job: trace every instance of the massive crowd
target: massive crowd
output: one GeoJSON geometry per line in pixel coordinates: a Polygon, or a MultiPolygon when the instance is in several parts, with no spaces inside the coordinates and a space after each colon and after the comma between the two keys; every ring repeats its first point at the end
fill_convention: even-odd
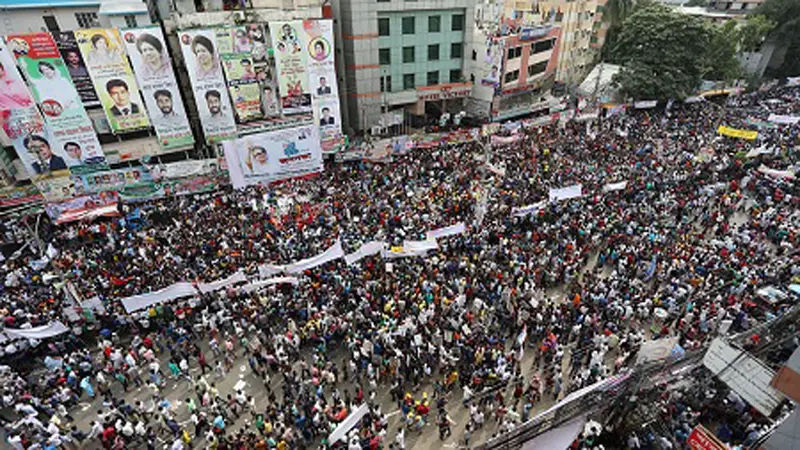
{"type": "MultiPolygon", "coordinates": [[[[72,323],[73,333],[45,343],[5,342],[5,359],[36,354],[46,367],[3,371],[2,400],[5,438],[12,448],[135,448],[300,449],[312,446],[405,449],[407,434],[435,425],[441,437],[468,446],[489,421],[497,434],[531,418],[537,403],[551,402],[630,366],[642,341],[679,335],[681,348],[692,350],[707,344],[724,321],[732,332],[744,331],[785,311],[787,305],[759,302],[754,289],[765,282],[798,276],[798,187],[786,174],[797,170],[799,125],[765,126],[769,114],[800,115],[800,88],[776,87],[716,103],[670,104],[668,109],[632,110],[596,121],[529,127],[505,126],[498,132],[509,144],[488,147],[477,140],[394,156],[391,163],[352,162],[327,166],[319,177],[124,206],[122,218],[41,228],[53,258],[48,262],[33,256],[4,261],[0,316],[6,328],[26,328],[58,320],[72,323]],[[378,254],[348,266],[342,259],[304,272],[297,285],[282,284],[248,292],[234,287],[126,314],[118,299],[185,281],[213,281],[242,270],[255,279],[260,264],[285,264],[318,254],[340,239],[348,253],[369,241],[380,240],[392,246],[424,238],[427,231],[463,221],[466,233],[441,239],[438,249],[423,256],[385,260],[378,254]],[[267,397],[261,402],[241,386],[221,392],[217,382],[236,375],[239,360],[262,383],[267,397]],[[97,296],[104,306],[76,317],[65,312],[69,303],[60,287],[65,279],[84,300],[97,296]],[[583,197],[547,204],[527,215],[517,209],[548,199],[549,188],[583,185],[583,197]],[[370,410],[345,439],[328,443],[328,435],[345,417],[366,402],[370,410]],[[762,124],[756,141],[719,136],[717,125],[752,129],[756,120],[762,124]],[[178,406],[169,399],[170,382],[188,382],[192,394],[178,406]],[[386,389],[402,415],[392,420],[375,399],[386,389]],[[469,420],[454,437],[450,411],[467,408],[469,420]],[[103,400],[99,410],[81,411],[76,405],[103,400]],[[625,188],[606,192],[603,186],[627,181],[625,188]],[[92,415],[90,427],[81,427],[79,415],[92,415]],[[526,353],[533,354],[533,367],[522,364],[526,353]]],[[[681,425],[659,437],[658,448],[681,448],[681,425]]],[[[27,236],[23,226],[9,223],[4,231],[7,240],[27,236]]],[[[724,437],[733,445],[749,438],[739,430],[724,437]]],[[[752,421],[724,425],[747,430],[752,421]]],[[[591,440],[581,439],[574,446],[592,448],[591,440]]]]}

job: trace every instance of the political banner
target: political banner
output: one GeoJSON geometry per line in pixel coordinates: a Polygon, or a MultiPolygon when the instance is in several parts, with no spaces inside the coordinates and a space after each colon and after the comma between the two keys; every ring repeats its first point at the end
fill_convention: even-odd
{"type": "Polygon", "coordinates": [[[314,120],[319,125],[321,143],[323,152],[331,152],[341,143],[342,139],[340,104],[338,96],[338,87],[335,69],[333,37],[333,25],[331,20],[309,20],[302,23],[305,36],[308,66],[308,75],[312,97],[314,120]]]}
{"type": "Polygon", "coordinates": [[[78,94],[82,102],[86,106],[96,106],[100,104],[87,68],[84,61],[72,31],[61,31],[53,33],[53,37],[57,45],[59,51],[66,64],[69,75],[78,94]]]}
{"type": "Polygon", "coordinates": [[[173,163],[147,166],[153,181],[158,181],[170,179],[184,178],[201,175],[210,175],[220,171],[220,161],[216,159],[205,159],[201,160],[188,160],[175,162],[173,163]]]}
{"type": "Polygon", "coordinates": [[[737,129],[721,125],[720,125],[717,130],[719,134],[731,137],[744,139],[747,140],[755,140],[758,135],[758,131],[745,130],[737,129]]]}
{"type": "Polygon", "coordinates": [[[770,114],[768,118],[768,122],[776,123],[786,125],[794,125],[800,123],[800,116],[770,114]]]}
{"type": "Polygon", "coordinates": [[[150,121],[154,127],[162,150],[186,149],[193,146],[194,140],[170,58],[165,40],[160,27],[153,26],[144,28],[122,30],[122,35],[135,75],[143,94],[150,121]]]}
{"type": "Polygon", "coordinates": [[[316,127],[305,126],[256,134],[224,143],[224,150],[233,187],[239,188],[249,185],[270,182],[307,175],[323,170],[321,149],[316,127]]]}
{"type": "Polygon", "coordinates": [[[196,104],[207,143],[212,143],[231,138],[235,136],[237,131],[226,84],[224,80],[217,47],[215,32],[209,29],[180,32],[179,37],[184,58],[185,66],[188,71],[194,93],[196,104]]]}
{"type": "Polygon", "coordinates": [[[3,86],[0,90],[0,121],[6,134],[9,138],[29,176],[33,179],[53,173],[62,172],[68,174],[65,156],[56,146],[50,144],[56,141],[50,136],[50,132],[17,68],[15,58],[0,38],[0,82],[3,86]]]}
{"type": "Polygon", "coordinates": [[[548,195],[550,202],[572,199],[573,198],[578,198],[582,196],[582,184],[577,184],[562,188],[551,188],[548,195]]]}
{"type": "Polygon", "coordinates": [[[62,152],[67,166],[71,168],[78,166],[106,166],[106,159],[90,119],[70,78],[68,69],[51,34],[37,33],[11,35],[7,37],[10,49],[16,57],[19,66],[31,85],[33,97],[39,105],[52,136],[55,140],[52,145],[62,152]]]}
{"type": "Polygon", "coordinates": [[[312,111],[311,98],[307,69],[308,65],[308,56],[306,34],[303,30],[303,21],[296,20],[288,22],[270,22],[269,26],[272,44],[273,44],[281,98],[281,108],[284,114],[308,113],[312,111]]]}
{"type": "Polygon", "coordinates": [[[130,187],[153,182],[152,179],[146,168],[142,167],[129,167],[127,168],[89,173],[76,176],[73,178],[81,185],[83,192],[87,194],[108,191],[115,191],[130,187]]]}
{"type": "Polygon", "coordinates": [[[83,190],[76,191],[73,178],[67,174],[60,176],[53,176],[40,178],[34,182],[41,194],[48,203],[61,202],[83,194],[83,190]]]}
{"type": "Polygon", "coordinates": [[[500,86],[500,77],[502,73],[502,63],[505,50],[505,44],[503,40],[492,40],[490,37],[486,44],[486,51],[483,58],[486,71],[481,78],[481,84],[485,86],[490,86],[496,88],[500,86]]]}
{"type": "Polygon", "coordinates": [[[163,180],[157,183],[156,182],[144,183],[128,186],[119,191],[119,196],[120,200],[126,203],[131,203],[147,201],[166,197],[188,195],[211,192],[219,189],[222,185],[217,176],[193,176],[193,177],[171,180],[163,180]]]}
{"type": "Polygon", "coordinates": [[[149,127],[150,125],[139,91],[139,87],[131,70],[118,29],[82,29],[75,31],[75,37],[104,110],[113,133],[124,133],[149,127]]]}
{"type": "Polygon", "coordinates": [[[115,191],[108,191],[98,194],[90,195],[78,197],[64,202],[48,204],[45,209],[48,215],[56,224],[60,224],[78,220],[91,219],[99,217],[111,217],[118,216],[119,212],[117,208],[118,196],[115,191]]]}
{"type": "Polygon", "coordinates": [[[11,186],[0,188],[0,207],[4,207],[15,206],[30,203],[40,203],[45,199],[35,185],[23,185],[21,186],[11,186]]]}

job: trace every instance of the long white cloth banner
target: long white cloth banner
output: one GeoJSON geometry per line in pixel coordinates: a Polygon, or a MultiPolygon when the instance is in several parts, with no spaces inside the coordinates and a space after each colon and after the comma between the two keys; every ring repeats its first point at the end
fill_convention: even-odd
{"type": "Polygon", "coordinates": [[[197,291],[191,283],[185,282],[179,282],[168,287],[157,291],[145,294],[141,294],[125,298],[121,300],[125,310],[129,313],[147,308],[152,305],[183,297],[196,295],[197,291]]]}
{"type": "Polygon", "coordinates": [[[425,252],[429,250],[435,250],[439,248],[438,243],[434,240],[425,240],[421,241],[404,241],[403,247],[403,251],[409,253],[414,253],[425,252]]]}
{"type": "Polygon", "coordinates": [[[286,266],[267,264],[263,264],[258,266],[258,270],[260,278],[267,278],[274,275],[285,272],[286,270],[286,266]]]}
{"type": "Polygon", "coordinates": [[[503,136],[491,135],[491,144],[500,146],[505,145],[509,145],[514,143],[521,139],[521,136],[517,135],[511,136],[503,136]]]}
{"type": "Polygon", "coordinates": [[[291,284],[295,285],[299,284],[299,279],[295,277],[276,277],[271,279],[256,281],[243,286],[242,290],[248,293],[255,291],[261,288],[273,285],[280,284],[291,284]]]}
{"type": "Polygon", "coordinates": [[[59,335],[70,330],[60,321],[56,321],[43,326],[36,327],[25,329],[16,329],[6,328],[4,331],[9,337],[14,338],[39,339],[43,339],[59,335]]]}
{"type": "Polygon", "coordinates": [[[797,124],[800,120],[800,116],[780,115],[774,114],[770,114],[768,118],[768,122],[783,124],[792,125],[797,124]]]}
{"type": "Polygon", "coordinates": [[[489,162],[486,162],[487,169],[491,172],[501,177],[505,177],[507,171],[503,168],[496,166],[489,162]]]}
{"type": "Polygon", "coordinates": [[[658,101],[652,100],[654,101],[638,101],[634,103],[634,108],[637,109],[646,109],[653,108],[657,105],[658,101]]]}
{"type": "Polygon", "coordinates": [[[338,441],[346,438],[347,434],[355,425],[359,423],[369,410],[368,403],[365,402],[357,409],[345,418],[329,436],[328,442],[334,444],[338,441]]]}
{"type": "Polygon", "coordinates": [[[522,207],[512,209],[512,215],[519,217],[525,216],[527,215],[536,213],[541,210],[545,208],[547,204],[547,201],[541,201],[536,203],[522,207]]]}
{"type": "Polygon", "coordinates": [[[454,225],[433,230],[427,232],[426,237],[428,240],[441,238],[450,236],[455,235],[463,234],[466,229],[465,225],[462,221],[454,225]]]}
{"type": "Polygon", "coordinates": [[[201,293],[206,293],[213,292],[238,283],[242,283],[247,281],[247,277],[245,275],[242,271],[237,271],[236,273],[226,278],[218,280],[208,283],[202,283],[198,284],[198,288],[201,293]]]}
{"type": "Polygon", "coordinates": [[[766,175],[771,176],[777,178],[791,179],[795,179],[795,174],[790,171],[786,170],[780,170],[772,169],[762,164],[758,169],[758,171],[766,175]]]}
{"type": "Polygon", "coordinates": [[[290,274],[298,273],[324,264],[333,260],[344,257],[344,253],[340,239],[335,244],[319,255],[299,261],[288,266],[286,272],[290,274]]]}
{"type": "Polygon", "coordinates": [[[570,186],[564,188],[552,189],[549,190],[549,199],[551,202],[564,200],[581,197],[582,195],[582,184],[578,184],[570,186]]]}
{"type": "Polygon", "coordinates": [[[352,265],[365,257],[377,254],[383,251],[386,247],[386,243],[382,241],[371,241],[365,244],[364,244],[355,252],[345,255],[345,261],[347,265],[352,265]]]}
{"type": "Polygon", "coordinates": [[[625,189],[627,186],[627,180],[622,182],[605,184],[603,188],[603,192],[611,192],[625,189]]]}

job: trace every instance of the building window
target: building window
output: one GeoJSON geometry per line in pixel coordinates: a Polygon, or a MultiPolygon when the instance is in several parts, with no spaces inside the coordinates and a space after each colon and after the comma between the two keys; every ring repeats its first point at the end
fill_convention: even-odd
{"type": "Polygon", "coordinates": [[[477,57],[477,51],[473,49],[472,52],[472,60],[475,61],[476,61],[477,57]]]}
{"type": "Polygon", "coordinates": [[[459,59],[463,57],[463,48],[462,43],[451,43],[451,48],[450,55],[451,59],[459,59]]]}
{"type": "Polygon", "coordinates": [[[540,53],[546,51],[551,50],[554,46],[555,38],[537,42],[532,45],[531,50],[532,54],[540,53]]]}
{"type": "Polygon", "coordinates": [[[403,89],[406,90],[414,89],[415,87],[415,74],[411,73],[413,74],[404,74],[403,77],[403,89]]]}
{"type": "Polygon", "coordinates": [[[475,75],[471,73],[470,76],[470,82],[474,84],[476,80],[475,75]]]}
{"type": "Polygon", "coordinates": [[[505,83],[511,83],[517,81],[519,78],[520,71],[518,70],[514,70],[514,71],[506,73],[505,76],[505,83]]]}
{"type": "Polygon", "coordinates": [[[439,44],[432,44],[428,46],[428,60],[431,61],[438,61],[439,59],[439,44]]]}
{"type": "Polygon", "coordinates": [[[378,21],[378,26],[379,36],[389,36],[390,34],[390,19],[388,18],[379,18],[378,21]]]}
{"type": "Polygon", "coordinates": [[[60,28],[56,19],[55,16],[49,15],[51,16],[43,16],[43,19],[45,23],[45,25],[48,31],[53,32],[59,32],[60,28]]]}
{"type": "Polygon", "coordinates": [[[440,32],[441,30],[441,16],[436,15],[438,16],[429,16],[428,19],[428,31],[433,33],[440,32]]]}
{"type": "Polygon", "coordinates": [[[377,0],[377,2],[389,2],[392,0],[377,0]]]}
{"type": "Polygon", "coordinates": [[[462,74],[460,69],[451,69],[450,72],[449,76],[449,80],[451,83],[460,82],[462,77],[462,74]]]}
{"type": "Polygon", "coordinates": [[[563,13],[559,11],[559,12],[556,13],[555,21],[561,23],[563,19],[563,13]]]}
{"type": "Polygon", "coordinates": [[[548,61],[544,61],[528,66],[527,73],[527,77],[532,77],[546,71],[548,63],[548,61]]]}
{"type": "Polygon", "coordinates": [[[431,71],[427,73],[427,85],[430,86],[439,84],[439,72],[437,71],[431,71]]]}
{"type": "Polygon", "coordinates": [[[452,15],[451,31],[463,31],[464,29],[464,22],[465,16],[462,14],[452,15]]]}
{"type": "Polygon", "coordinates": [[[415,32],[415,18],[413,17],[403,17],[402,20],[402,34],[414,34],[415,32]]]}
{"type": "Polygon", "coordinates": [[[98,20],[98,16],[96,12],[83,12],[81,13],[75,13],[75,17],[78,24],[79,28],[93,28],[100,27],[100,24],[98,20]]]}
{"type": "Polygon", "coordinates": [[[127,27],[130,28],[135,28],[138,26],[136,16],[134,15],[124,15],[124,19],[127,27]]]}
{"type": "Polygon", "coordinates": [[[392,92],[391,77],[392,76],[383,76],[385,77],[380,77],[380,91],[383,92],[392,92]]]}
{"type": "Polygon", "coordinates": [[[415,47],[411,46],[407,46],[409,47],[403,47],[403,62],[406,63],[411,63],[415,62],[415,47]]]}
{"type": "Polygon", "coordinates": [[[516,47],[508,50],[508,58],[509,60],[514,59],[521,57],[522,51],[522,47],[516,47]]]}
{"type": "Polygon", "coordinates": [[[391,63],[391,51],[388,47],[384,49],[379,49],[379,63],[382,65],[390,65],[391,63]]]}

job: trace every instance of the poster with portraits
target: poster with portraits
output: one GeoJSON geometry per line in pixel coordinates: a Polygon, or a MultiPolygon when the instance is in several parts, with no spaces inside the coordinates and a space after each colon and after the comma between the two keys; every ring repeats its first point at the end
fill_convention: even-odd
{"type": "Polygon", "coordinates": [[[148,128],[150,124],[144,104],[139,93],[139,87],[134,77],[118,29],[83,29],[74,31],[76,40],[89,72],[113,133],[123,133],[148,128]]]}
{"type": "Polygon", "coordinates": [[[240,188],[248,185],[269,183],[275,181],[297,177],[323,171],[322,157],[317,126],[302,126],[262,133],[224,142],[224,151],[233,187],[240,188]]]}
{"type": "Polygon", "coordinates": [[[59,176],[51,176],[41,178],[35,181],[35,185],[41,193],[47,203],[60,202],[70,199],[78,195],[83,195],[80,189],[76,190],[73,177],[66,175],[59,176]]]}
{"type": "Polygon", "coordinates": [[[194,93],[196,104],[207,143],[213,143],[236,136],[237,131],[226,84],[223,76],[222,67],[220,63],[215,31],[210,29],[179,32],[179,36],[186,69],[189,75],[194,93]]]}
{"type": "Polygon", "coordinates": [[[269,27],[278,78],[281,103],[281,108],[284,114],[308,113],[312,111],[308,72],[308,56],[306,34],[303,29],[304,21],[297,20],[285,22],[270,22],[269,27]]]}
{"type": "Polygon", "coordinates": [[[322,148],[323,152],[332,152],[342,141],[341,118],[338,93],[338,87],[335,69],[333,37],[333,24],[331,20],[312,20],[304,22],[304,28],[308,66],[308,76],[311,89],[314,120],[318,125],[322,148]]]}
{"type": "Polygon", "coordinates": [[[59,31],[52,34],[62,58],[66,64],[69,75],[77,92],[85,106],[96,106],[100,104],[87,68],[84,61],[72,31],[59,31]]]}
{"type": "Polygon", "coordinates": [[[194,140],[172,65],[166,42],[160,27],[154,26],[144,28],[120,30],[137,81],[141,88],[149,118],[156,132],[161,148],[168,151],[193,147],[194,140]]]}
{"type": "Polygon", "coordinates": [[[10,49],[17,59],[17,63],[29,82],[33,96],[40,108],[51,134],[55,141],[50,143],[58,150],[62,150],[67,167],[73,168],[82,166],[105,167],[107,162],[92,123],[72,82],[66,65],[50,33],[11,34],[6,38],[10,49]]]}
{"type": "Polygon", "coordinates": [[[34,180],[54,173],[61,174],[69,174],[68,168],[63,151],[59,151],[58,146],[52,145],[55,141],[51,136],[43,118],[39,111],[29,90],[17,68],[15,58],[1,38],[0,40],[0,120],[4,131],[9,138],[29,176],[34,180]]]}
{"type": "Polygon", "coordinates": [[[505,46],[504,41],[500,39],[496,40],[488,37],[486,44],[486,50],[483,59],[485,70],[484,74],[481,78],[481,84],[485,86],[491,86],[496,88],[500,86],[500,77],[503,71],[502,63],[505,50],[505,46]]]}

